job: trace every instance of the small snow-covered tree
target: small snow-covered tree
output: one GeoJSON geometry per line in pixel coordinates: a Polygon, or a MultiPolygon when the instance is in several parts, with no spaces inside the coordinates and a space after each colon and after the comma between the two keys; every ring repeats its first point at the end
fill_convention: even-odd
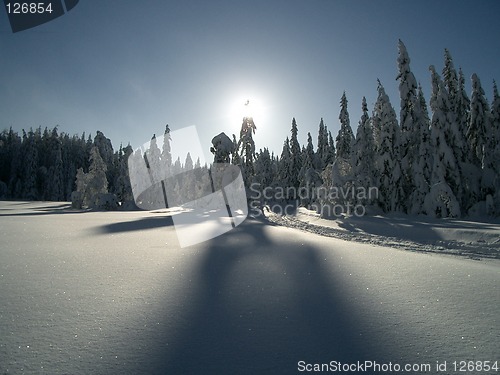
{"type": "Polygon", "coordinates": [[[90,165],[88,173],[84,173],[82,168],[80,168],[77,173],[77,179],[76,183],[78,192],[83,205],[92,208],[100,208],[100,195],[108,193],[108,182],[106,176],[106,170],[107,168],[105,163],[101,157],[97,146],[92,146],[90,154],[90,165]]]}
{"type": "Polygon", "coordinates": [[[347,107],[347,100],[346,95],[344,90],[340,103],[341,109],[339,117],[340,123],[340,129],[338,134],[336,138],[336,159],[341,158],[349,162],[351,161],[353,149],[354,139],[355,141],[354,135],[352,129],[350,125],[349,115],[347,107]]]}

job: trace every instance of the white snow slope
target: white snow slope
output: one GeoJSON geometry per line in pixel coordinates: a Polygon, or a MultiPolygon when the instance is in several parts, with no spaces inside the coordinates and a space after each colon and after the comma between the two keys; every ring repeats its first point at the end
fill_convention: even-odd
{"type": "Polygon", "coordinates": [[[383,368],[363,368],[365,374],[391,374],[387,366],[415,365],[414,370],[403,373],[488,373],[455,371],[453,361],[499,361],[500,325],[500,266],[498,260],[484,258],[480,261],[462,257],[404,251],[390,247],[328,237],[249,219],[229,233],[196,246],[180,249],[170,217],[166,214],[143,212],[76,212],[59,203],[0,202],[0,374],[298,374],[323,363],[324,374],[339,364],[375,363],[383,368]]]}

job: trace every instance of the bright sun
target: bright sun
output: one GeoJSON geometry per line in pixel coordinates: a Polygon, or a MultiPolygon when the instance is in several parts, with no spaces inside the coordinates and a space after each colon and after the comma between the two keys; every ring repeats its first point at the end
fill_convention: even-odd
{"type": "Polygon", "coordinates": [[[257,98],[253,97],[240,97],[235,100],[231,106],[230,114],[230,118],[235,120],[239,122],[245,117],[253,117],[255,122],[261,120],[264,113],[262,104],[257,98]]]}

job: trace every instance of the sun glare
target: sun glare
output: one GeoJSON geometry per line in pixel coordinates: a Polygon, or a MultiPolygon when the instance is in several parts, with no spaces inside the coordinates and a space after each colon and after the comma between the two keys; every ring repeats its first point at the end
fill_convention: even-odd
{"type": "Polygon", "coordinates": [[[261,121],[264,114],[263,106],[260,100],[254,97],[239,97],[237,100],[236,98],[231,106],[229,115],[232,121],[240,122],[245,117],[253,117],[255,121],[261,121]]]}

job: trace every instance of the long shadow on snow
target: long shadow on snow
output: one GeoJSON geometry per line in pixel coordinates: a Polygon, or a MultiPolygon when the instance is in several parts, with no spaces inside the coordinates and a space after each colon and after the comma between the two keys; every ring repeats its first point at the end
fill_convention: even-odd
{"type": "Polygon", "coordinates": [[[395,237],[409,240],[424,244],[432,243],[443,240],[441,234],[433,229],[439,228],[451,230],[489,230],[498,228],[498,224],[485,222],[469,222],[456,219],[431,219],[419,220],[414,218],[396,217],[364,217],[360,218],[352,217],[348,219],[338,221],[339,227],[346,229],[351,232],[362,232],[379,236],[395,237]]]}
{"type": "Polygon", "coordinates": [[[153,337],[144,338],[155,350],[139,364],[138,371],[148,368],[155,374],[297,374],[298,362],[317,363],[327,363],[333,360],[343,362],[395,358],[398,353],[385,353],[380,338],[362,336],[358,327],[360,322],[355,311],[350,308],[345,283],[335,270],[327,267],[318,249],[304,243],[292,241],[286,238],[286,228],[277,242],[268,235],[268,229],[264,223],[253,220],[248,220],[232,231],[209,242],[208,248],[202,249],[201,261],[193,273],[197,277],[195,298],[188,302],[181,321],[186,323],[175,331],[179,333],[176,338],[165,332],[156,332],[153,337]]]}
{"type": "Polygon", "coordinates": [[[102,225],[96,228],[96,232],[103,234],[110,234],[123,232],[138,231],[153,229],[164,227],[168,227],[173,225],[172,217],[168,216],[154,216],[156,217],[143,218],[131,221],[126,221],[102,225]]]}

